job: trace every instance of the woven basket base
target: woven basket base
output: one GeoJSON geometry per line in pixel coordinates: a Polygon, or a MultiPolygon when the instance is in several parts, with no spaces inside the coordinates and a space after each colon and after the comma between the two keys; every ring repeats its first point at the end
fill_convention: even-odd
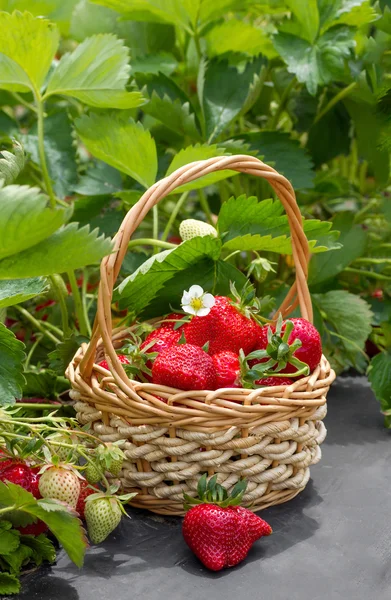
{"type": "MultiPolygon", "coordinates": [[[[156,514],[168,516],[184,516],[185,512],[182,503],[169,502],[166,500],[159,499],[153,496],[139,494],[134,500],[129,502],[129,505],[135,508],[143,509],[156,514]]],[[[262,502],[257,502],[254,504],[246,505],[244,502],[243,505],[252,511],[257,512],[278,504],[284,503],[292,499],[305,489],[304,486],[303,488],[291,490],[277,491],[272,492],[262,497],[262,502]]]]}

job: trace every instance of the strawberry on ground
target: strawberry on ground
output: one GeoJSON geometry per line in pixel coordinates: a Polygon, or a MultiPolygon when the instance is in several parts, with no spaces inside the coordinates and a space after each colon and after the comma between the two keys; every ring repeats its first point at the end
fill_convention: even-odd
{"type": "Polygon", "coordinates": [[[80,491],[76,507],[76,511],[79,515],[81,519],[85,519],[85,509],[86,499],[91,495],[100,491],[96,488],[90,487],[88,482],[84,479],[80,481],[80,491]]]}
{"type": "MultiPolygon", "coordinates": [[[[237,484],[229,497],[225,489],[216,482],[216,475],[207,483],[205,475],[200,479],[198,489],[199,497],[202,502],[191,507],[186,514],[183,523],[183,536],[189,547],[207,568],[216,572],[226,567],[235,566],[245,559],[251,547],[256,540],[272,533],[272,529],[266,522],[246,508],[238,506],[245,490],[246,484],[242,481],[237,484]]],[[[200,501],[185,495],[185,502],[187,507],[200,501]]]]}
{"type": "Polygon", "coordinates": [[[236,388],[241,387],[241,380],[240,375],[241,371],[239,357],[233,352],[226,350],[213,355],[212,358],[216,371],[216,389],[223,388],[236,388]]]}
{"type": "Polygon", "coordinates": [[[154,383],[185,390],[200,390],[202,389],[211,390],[215,389],[216,381],[216,373],[212,358],[198,346],[186,343],[174,346],[162,351],[155,360],[152,369],[152,378],[154,383]]]}
{"type": "Polygon", "coordinates": [[[39,490],[43,498],[52,498],[64,502],[73,508],[77,507],[76,506],[80,491],[80,483],[78,475],[71,469],[64,466],[51,466],[41,474],[39,485],[39,490]]]}
{"type": "Polygon", "coordinates": [[[208,353],[212,355],[222,351],[229,350],[237,354],[241,348],[246,355],[252,350],[258,338],[260,327],[253,319],[248,317],[243,314],[233,305],[228,297],[220,296],[216,296],[214,305],[207,316],[201,317],[194,316],[191,321],[183,326],[184,335],[187,343],[202,347],[209,341],[209,346],[208,353]]]}
{"type": "MultiPolygon", "coordinates": [[[[124,355],[118,355],[119,362],[123,364],[130,364],[130,362],[128,358],[124,355]]],[[[102,360],[99,364],[98,362],[99,366],[100,366],[109,371],[110,371],[110,368],[108,363],[106,360],[102,360]]]]}

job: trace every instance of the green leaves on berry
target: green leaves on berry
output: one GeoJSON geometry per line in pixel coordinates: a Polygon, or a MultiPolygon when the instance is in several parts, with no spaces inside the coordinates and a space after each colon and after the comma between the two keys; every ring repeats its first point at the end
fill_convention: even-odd
{"type": "Polygon", "coordinates": [[[197,489],[198,497],[194,498],[184,493],[184,506],[186,510],[190,509],[193,505],[208,503],[217,505],[223,508],[230,506],[238,506],[241,502],[247,486],[247,482],[243,480],[238,481],[229,494],[226,488],[218,483],[217,482],[217,475],[215,475],[208,480],[205,473],[199,480],[197,489]]]}

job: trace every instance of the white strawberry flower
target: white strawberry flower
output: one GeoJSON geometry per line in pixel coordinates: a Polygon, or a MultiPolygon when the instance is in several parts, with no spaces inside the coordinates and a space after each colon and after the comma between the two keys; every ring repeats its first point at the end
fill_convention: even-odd
{"type": "Polygon", "coordinates": [[[215,303],[215,299],[213,295],[209,293],[205,293],[202,287],[198,285],[194,285],[190,287],[189,291],[184,291],[181,302],[182,307],[185,312],[194,315],[201,317],[208,315],[215,303]]]}

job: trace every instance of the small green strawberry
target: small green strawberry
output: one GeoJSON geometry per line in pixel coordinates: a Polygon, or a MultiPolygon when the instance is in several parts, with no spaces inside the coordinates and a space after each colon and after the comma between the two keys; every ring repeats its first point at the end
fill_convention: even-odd
{"type": "Polygon", "coordinates": [[[122,514],[120,502],[114,497],[109,497],[101,496],[91,499],[96,494],[93,494],[87,499],[85,509],[85,517],[88,533],[92,543],[97,544],[105,540],[110,533],[117,527],[121,520],[122,514]]]}
{"type": "Polygon", "coordinates": [[[43,498],[52,498],[64,502],[73,508],[75,508],[77,503],[80,491],[80,485],[79,476],[75,470],[70,466],[62,465],[57,466],[53,465],[49,465],[44,468],[39,481],[39,492],[43,498]]]}
{"type": "Polygon", "coordinates": [[[73,444],[77,445],[77,437],[64,433],[60,432],[56,432],[48,437],[48,442],[57,442],[52,445],[55,453],[61,461],[67,463],[75,460],[77,456],[76,451],[64,446],[57,445],[57,443],[67,444],[69,445],[73,444]]]}
{"type": "Polygon", "coordinates": [[[216,229],[211,225],[199,220],[191,219],[187,219],[182,221],[179,227],[179,232],[183,242],[199,236],[210,236],[217,237],[218,234],[216,229]]]}
{"type": "Polygon", "coordinates": [[[85,477],[90,484],[96,484],[100,482],[102,478],[103,473],[102,472],[98,466],[92,463],[88,463],[86,468],[84,472],[85,477]]]}
{"type": "Polygon", "coordinates": [[[92,543],[97,544],[105,540],[112,531],[117,527],[121,520],[122,514],[127,515],[123,507],[122,502],[127,502],[137,494],[133,493],[117,497],[113,495],[118,487],[112,486],[107,494],[99,493],[90,495],[86,500],[84,513],[87,526],[88,533],[92,543]]]}
{"type": "Polygon", "coordinates": [[[113,443],[109,443],[105,445],[98,446],[97,450],[97,454],[100,466],[106,471],[109,471],[113,476],[117,477],[120,473],[122,469],[123,461],[125,457],[123,452],[117,445],[123,443],[123,441],[113,443]]]}

